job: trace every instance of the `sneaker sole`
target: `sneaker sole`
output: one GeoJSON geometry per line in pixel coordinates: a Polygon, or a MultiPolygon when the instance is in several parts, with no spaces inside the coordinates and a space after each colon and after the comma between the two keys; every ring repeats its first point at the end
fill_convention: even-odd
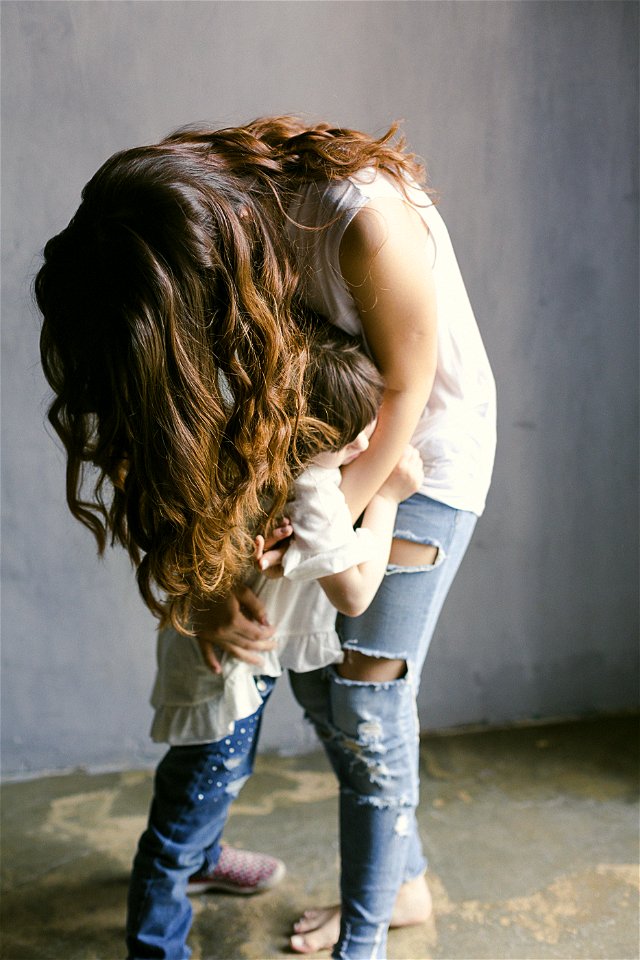
{"type": "Polygon", "coordinates": [[[212,891],[224,892],[239,895],[248,896],[266,891],[279,884],[286,874],[286,868],[284,864],[280,862],[270,877],[259,886],[243,887],[228,881],[220,880],[211,880],[195,882],[189,882],[186,889],[187,895],[195,895],[212,891]]]}

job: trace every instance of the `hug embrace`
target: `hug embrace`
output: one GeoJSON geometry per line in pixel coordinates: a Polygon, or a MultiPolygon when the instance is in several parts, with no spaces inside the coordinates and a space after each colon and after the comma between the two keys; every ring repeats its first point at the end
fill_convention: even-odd
{"type": "Polygon", "coordinates": [[[301,953],[331,948],[333,958],[385,960],[388,927],[424,922],[431,907],[415,813],[419,796],[417,697],[424,660],[441,609],[485,504],[495,452],[495,389],[493,377],[450,240],[417,158],[407,151],[394,126],[378,140],[353,130],[276,116],[221,130],[187,127],[156,143],[111,156],[84,188],[79,208],[67,227],[47,243],[35,288],[42,319],[42,366],[55,395],[48,414],[67,451],[67,500],[72,513],[92,531],[102,551],[110,541],[124,545],[135,565],[142,598],[160,620],[152,737],[170,746],[156,773],[151,813],[133,864],[127,918],[127,958],[185,960],[191,917],[188,893],[208,888],[253,893],[275,885],[286,869],[277,859],[221,843],[230,805],[252,770],[262,713],[277,676],[287,668],[295,696],[316,729],[340,785],[341,904],[305,911],[291,935],[291,948],[301,953]]]}

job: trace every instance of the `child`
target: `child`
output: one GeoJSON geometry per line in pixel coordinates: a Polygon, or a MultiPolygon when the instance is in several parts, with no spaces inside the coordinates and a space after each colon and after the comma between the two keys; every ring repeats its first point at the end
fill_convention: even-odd
{"type": "Polygon", "coordinates": [[[185,944],[192,912],[185,894],[207,889],[226,889],[249,894],[275,885],[284,873],[284,865],[274,858],[221,847],[220,838],[231,803],[252,770],[263,707],[283,666],[300,673],[315,670],[343,659],[335,627],[336,610],[353,617],[363,612],[374,597],[386,569],[398,503],[416,492],[424,476],[418,451],[409,446],[395,469],[366,508],[358,531],[353,529],[349,510],[340,491],[340,468],[364,452],[374,428],[382,391],[382,379],[355,339],[320,321],[310,330],[305,385],[310,415],[333,428],[334,442],[327,450],[325,429],[299,454],[309,465],[294,481],[293,498],[287,506],[295,536],[283,559],[282,579],[269,579],[256,572],[247,581],[261,597],[276,628],[276,641],[258,666],[224,655],[217,675],[205,665],[197,640],[165,627],[158,639],[158,673],[152,697],[155,712],[151,737],[172,746],[158,768],[150,818],[135,859],[129,897],[128,944],[130,958],[150,957],[183,958],[190,955],[185,944]]]}

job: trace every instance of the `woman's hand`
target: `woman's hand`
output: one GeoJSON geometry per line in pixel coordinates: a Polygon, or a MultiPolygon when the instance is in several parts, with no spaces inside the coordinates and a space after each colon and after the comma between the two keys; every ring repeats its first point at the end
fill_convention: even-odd
{"type": "Polygon", "coordinates": [[[221,674],[220,654],[225,652],[247,663],[259,665],[263,662],[257,652],[275,649],[276,643],[271,639],[275,628],[268,623],[265,607],[249,587],[239,583],[229,596],[201,601],[198,608],[193,610],[192,625],[206,665],[216,674],[221,674]]]}
{"type": "Polygon", "coordinates": [[[379,495],[389,498],[397,504],[419,491],[424,479],[424,466],[418,450],[412,445],[408,444],[398,462],[389,476],[378,491],[379,495]]]}

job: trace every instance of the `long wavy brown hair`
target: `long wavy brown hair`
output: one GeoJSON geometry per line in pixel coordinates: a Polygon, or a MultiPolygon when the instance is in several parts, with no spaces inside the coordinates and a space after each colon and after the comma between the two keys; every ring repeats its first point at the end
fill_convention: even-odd
{"type": "Polygon", "coordinates": [[[44,263],[36,276],[35,293],[42,319],[41,364],[55,396],[47,414],[67,452],[67,500],[72,514],[93,532],[101,553],[109,542],[124,545],[136,567],[140,591],[151,611],[185,631],[193,599],[227,591],[245,569],[253,549],[253,534],[281,511],[308,438],[317,444],[318,420],[307,415],[302,385],[309,351],[298,319],[305,312],[297,297],[301,279],[285,231],[287,210],[300,186],[314,180],[343,179],[369,166],[384,171],[404,189],[408,177],[422,180],[422,168],[397,135],[396,124],[381,138],[323,124],[309,126],[294,117],[274,117],[227,129],[183,128],[157,144],[123,151],[109,158],[84,188],[80,205],[68,226],[44,246],[44,263]]]}

